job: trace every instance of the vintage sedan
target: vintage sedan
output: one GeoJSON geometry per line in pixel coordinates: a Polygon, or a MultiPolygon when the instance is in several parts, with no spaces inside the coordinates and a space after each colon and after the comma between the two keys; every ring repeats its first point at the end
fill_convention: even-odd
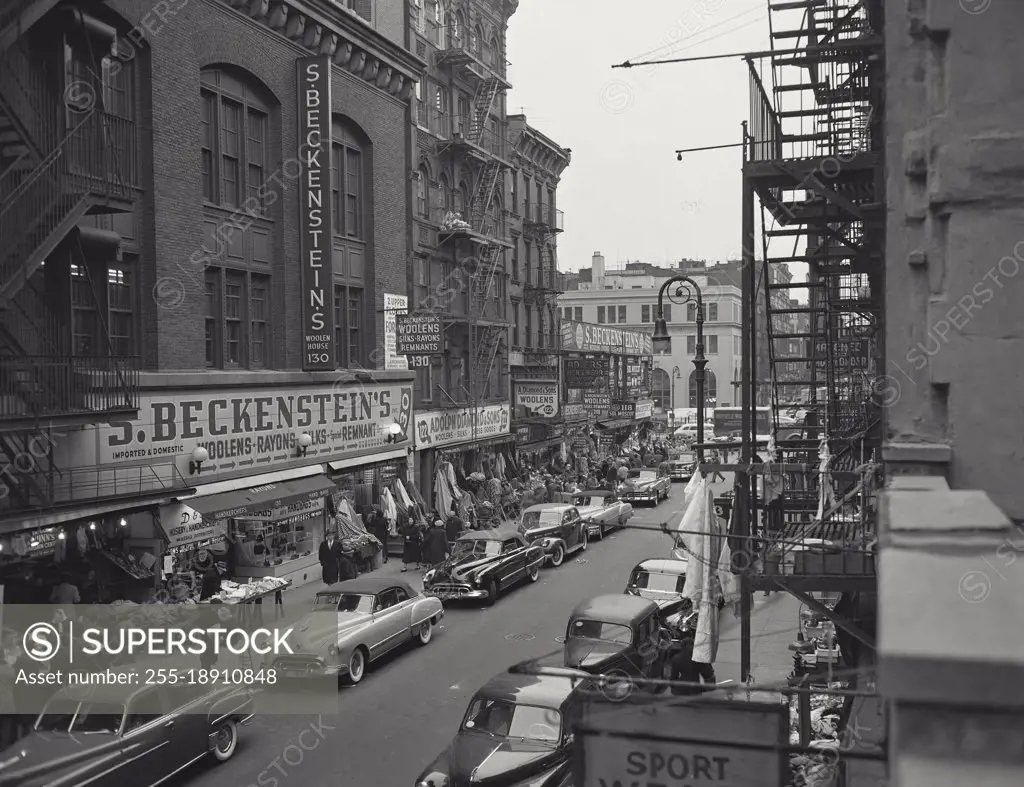
{"type": "Polygon", "coordinates": [[[5,787],[117,787],[124,785],[150,787],[162,783],[207,756],[224,763],[236,753],[240,726],[248,724],[253,715],[253,700],[251,692],[228,686],[216,688],[184,684],[155,686],[114,684],[64,687],[48,700],[30,733],[0,754],[0,786],[5,787]]]}
{"type": "Polygon", "coordinates": [[[657,469],[634,469],[630,471],[626,480],[619,488],[619,498],[632,504],[645,503],[655,506],[663,500],[668,499],[671,494],[671,479],[667,476],[660,475],[657,469]]]}
{"type": "Polygon", "coordinates": [[[527,541],[543,548],[552,567],[561,566],[567,556],[586,549],[588,545],[589,533],[588,528],[576,506],[560,503],[544,503],[528,507],[522,515],[519,531],[527,541]]]}
{"type": "Polygon", "coordinates": [[[692,610],[693,603],[683,595],[688,564],[685,560],[652,558],[645,560],[635,566],[630,575],[624,593],[653,601],[659,606],[663,622],[670,631],[677,632],[681,623],[692,610]]]}
{"type": "Polygon", "coordinates": [[[692,454],[685,454],[672,457],[669,460],[669,476],[672,482],[689,482],[691,479],[695,470],[696,464],[695,460],[692,454]]]}
{"type": "Polygon", "coordinates": [[[275,657],[271,664],[284,679],[336,675],[352,684],[361,682],[369,663],[401,646],[414,641],[423,647],[431,641],[434,629],[444,615],[444,609],[440,601],[416,591],[406,581],[394,578],[366,576],[333,584],[318,593],[314,600],[314,609],[298,626],[297,639],[303,650],[290,655],[275,657]]]}
{"type": "Polygon", "coordinates": [[[470,531],[457,538],[448,560],[424,575],[424,593],[442,601],[461,600],[481,600],[492,605],[502,593],[524,581],[537,582],[546,557],[542,548],[531,544],[517,531],[508,528],[493,530],[470,531]]]}
{"type": "Polygon", "coordinates": [[[624,696],[632,691],[635,681],[646,679],[662,679],[671,652],[673,641],[670,633],[662,624],[660,607],[654,601],[631,595],[600,595],[578,605],[571,613],[564,641],[563,662],[565,667],[601,677],[601,692],[614,699],[618,695],[624,696]]]}
{"type": "Polygon", "coordinates": [[[618,499],[613,493],[598,490],[582,492],[572,496],[572,502],[576,507],[588,530],[589,537],[601,540],[605,533],[616,528],[624,527],[633,514],[633,506],[618,499]]]}
{"type": "Polygon", "coordinates": [[[570,783],[572,734],[571,721],[575,715],[579,695],[574,690],[574,681],[565,677],[502,673],[490,680],[474,695],[459,730],[450,744],[417,779],[415,787],[446,787],[475,784],[505,787],[560,787],[570,783]]]}

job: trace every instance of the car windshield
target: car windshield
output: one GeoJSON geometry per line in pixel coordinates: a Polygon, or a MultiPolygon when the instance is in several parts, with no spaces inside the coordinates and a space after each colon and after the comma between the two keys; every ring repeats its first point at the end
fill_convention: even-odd
{"type": "Polygon", "coordinates": [[[596,640],[621,645],[629,645],[632,641],[632,633],[629,627],[619,624],[593,620],[577,619],[570,624],[568,635],[571,638],[596,640]]]}
{"type": "Polygon", "coordinates": [[[581,496],[577,498],[576,503],[578,506],[589,507],[599,507],[603,506],[608,502],[610,502],[608,498],[597,496],[581,496]]]}
{"type": "Polygon", "coordinates": [[[547,527],[559,525],[562,520],[562,512],[559,510],[547,510],[543,511],[528,511],[523,513],[521,527],[525,530],[532,530],[543,527],[547,527]]]}
{"type": "Polygon", "coordinates": [[[682,593],[686,578],[685,574],[655,573],[636,569],[630,579],[629,586],[633,588],[672,593],[682,593]]]}
{"type": "Polygon", "coordinates": [[[463,725],[463,729],[482,733],[501,738],[515,738],[552,743],[557,743],[561,738],[562,716],[557,710],[535,706],[518,704],[505,700],[485,698],[478,698],[472,703],[463,725]]]}
{"type": "Polygon", "coordinates": [[[501,542],[499,541],[480,539],[457,541],[454,546],[452,552],[452,557],[459,558],[471,556],[485,557],[486,556],[496,556],[500,554],[501,550],[501,542]]]}
{"type": "Polygon", "coordinates": [[[319,593],[315,598],[314,607],[316,611],[332,611],[368,613],[372,612],[374,599],[372,595],[344,593],[319,593]]]}
{"type": "Polygon", "coordinates": [[[120,728],[125,712],[125,707],[119,703],[88,701],[81,701],[60,697],[52,700],[47,704],[36,725],[36,729],[43,732],[69,732],[85,734],[115,734],[120,728]]]}
{"type": "Polygon", "coordinates": [[[629,474],[628,479],[641,482],[649,482],[657,480],[657,473],[654,471],[638,470],[632,470],[629,474]]]}

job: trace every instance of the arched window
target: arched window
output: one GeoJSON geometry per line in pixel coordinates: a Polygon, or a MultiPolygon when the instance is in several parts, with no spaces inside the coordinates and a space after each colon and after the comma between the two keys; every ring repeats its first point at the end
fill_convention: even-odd
{"type": "Polygon", "coordinates": [[[429,171],[425,166],[421,166],[417,172],[417,177],[415,183],[416,207],[417,215],[425,218],[429,216],[429,209],[430,207],[428,197],[429,171]]]}
{"type": "Polygon", "coordinates": [[[273,225],[267,214],[269,209],[267,178],[271,161],[275,158],[269,148],[272,107],[276,103],[270,93],[251,76],[231,67],[211,67],[200,72],[201,124],[201,185],[204,208],[205,247],[214,263],[206,266],[205,291],[207,310],[205,322],[206,366],[216,368],[262,368],[271,364],[270,325],[273,312],[271,277],[273,269],[273,225]],[[228,233],[219,230],[225,223],[225,212],[241,207],[253,220],[248,227],[228,233]],[[230,259],[230,267],[216,264],[230,259]]]}
{"type": "Polygon", "coordinates": [[[454,211],[460,215],[463,220],[467,220],[468,212],[470,204],[469,188],[465,181],[460,181],[459,185],[454,196],[454,211]]]}
{"type": "Polygon", "coordinates": [[[470,51],[475,54],[480,54],[483,37],[482,28],[478,25],[472,29],[470,36],[470,41],[469,43],[470,51]]]}
{"type": "Polygon", "coordinates": [[[502,71],[503,59],[500,42],[497,37],[492,37],[488,49],[488,60],[486,61],[494,71],[500,74],[502,71]]]}
{"type": "Polygon", "coordinates": [[[332,118],[331,192],[333,216],[333,253],[335,344],[336,365],[341,368],[364,368],[369,341],[366,337],[372,313],[366,301],[366,262],[370,255],[369,243],[372,236],[372,215],[369,209],[369,190],[372,183],[372,152],[370,140],[356,124],[347,118],[337,115],[332,118]]]}
{"type": "Polygon", "coordinates": [[[464,26],[464,19],[461,11],[457,11],[451,18],[450,32],[451,40],[454,45],[461,43],[464,26]]]}
{"type": "MultiPolygon", "coordinates": [[[[715,374],[709,369],[705,369],[705,374],[704,390],[705,398],[705,407],[714,407],[717,402],[717,383],[715,374]]],[[[691,372],[689,380],[689,407],[696,408],[698,400],[697,391],[697,384],[695,372],[691,372]]]]}
{"type": "Polygon", "coordinates": [[[442,209],[442,213],[446,213],[451,210],[452,198],[450,183],[446,175],[442,174],[439,179],[439,194],[440,206],[442,209]]]}
{"type": "Polygon", "coordinates": [[[668,411],[674,409],[671,399],[671,378],[668,372],[660,367],[655,367],[652,372],[652,398],[654,399],[656,407],[668,411]]]}

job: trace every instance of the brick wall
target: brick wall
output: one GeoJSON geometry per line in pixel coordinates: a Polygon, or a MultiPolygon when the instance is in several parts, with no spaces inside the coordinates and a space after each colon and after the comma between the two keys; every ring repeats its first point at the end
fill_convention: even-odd
{"type": "MultiPolygon", "coordinates": [[[[278,110],[271,122],[271,154],[267,174],[278,173],[286,185],[269,211],[275,224],[272,326],[273,367],[289,369],[301,368],[300,328],[299,213],[297,184],[282,173],[282,165],[293,158],[298,148],[296,58],[312,54],[268,28],[214,0],[176,0],[177,14],[154,20],[151,0],[117,0],[115,5],[131,25],[149,20],[148,47],[139,49],[139,61],[146,64],[140,98],[143,109],[141,160],[148,166],[147,181],[156,185],[143,195],[142,318],[147,368],[163,370],[203,368],[205,355],[203,271],[188,260],[203,244],[199,165],[200,68],[216,65],[234,66],[251,74],[275,98],[278,110]],[[159,308],[149,296],[158,281],[170,279],[183,283],[186,297],[174,308],[159,308]]],[[[371,357],[382,357],[383,337],[383,292],[404,293],[407,288],[407,258],[408,122],[406,105],[336,66],[332,84],[334,110],[359,125],[371,141],[372,189],[367,213],[372,216],[373,253],[367,257],[367,292],[373,292],[373,344],[368,349],[371,357]]]]}

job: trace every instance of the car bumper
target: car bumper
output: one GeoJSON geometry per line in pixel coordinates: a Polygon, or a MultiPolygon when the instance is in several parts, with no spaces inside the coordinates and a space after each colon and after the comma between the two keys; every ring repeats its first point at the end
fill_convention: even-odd
{"type": "Polygon", "coordinates": [[[679,481],[684,482],[690,481],[692,477],[692,473],[673,473],[669,476],[673,482],[679,481]]]}
{"type": "Polygon", "coordinates": [[[625,502],[634,503],[652,503],[657,501],[659,494],[653,491],[641,494],[627,495],[623,495],[619,498],[625,502]]]}
{"type": "Polygon", "coordinates": [[[424,595],[430,596],[438,599],[442,601],[468,599],[482,599],[487,598],[488,594],[486,590],[467,585],[444,584],[435,586],[428,588],[424,588],[424,595]]]}
{"type": "Polygon", "coordinates": [[[335,663],[329,663],[319,658],[311,657],[307,659],[298,658],[285,660],[277,659],[271,665],[277,672],[278,676],[288,679],[297,680],[342,675],[347,673],[347,666],[335,663]]]}

